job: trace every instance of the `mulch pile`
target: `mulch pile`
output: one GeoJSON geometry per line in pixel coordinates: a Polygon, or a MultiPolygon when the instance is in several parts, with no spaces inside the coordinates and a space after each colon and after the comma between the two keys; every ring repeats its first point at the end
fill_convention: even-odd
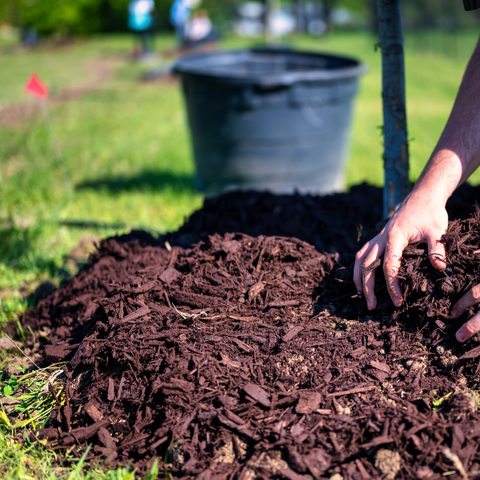
{"type": "Polygon", "coordinates": [[[55,409],[47,426],[34,434],[62,450],[93,443],[88,459],[101,461],[111,468],[129,463],[143,473],[159,458],[172,478],[225,479],[286,478],[293,480],[312,478],[361,479],[377,478],[440,479],[445,472],[453,473],[449,478],[470,478],[480,471],[480,416],[475,391],[480,383],[478,338],[462,346],[453,339],[455,330],[468,316],[453,322],[449,314],[453,302],[478,281],[480,270],[480,215],[473,206],[480,190],[464,185],[449,204],[450,215],[456,217],[444,239],[449,255],[449,267],[442,273],[431,268],[424,246],[410,246],[405,253],[401,273],[406,302],[395,311],[379,278],[379,309],[368,313],[351,280],[354,252],[374,233],[380,219],[381,190],[362,184],[348,193],[325,197],[289,196],[238,192],[207,200],[179,231],[157,239],[142,231],[104,240],[79,274],[24,315],[23,325],[37,331],[48,326],[51,344],[44,345],[45,362],[70,361],[64,369],[66,404],[55,409]]]}

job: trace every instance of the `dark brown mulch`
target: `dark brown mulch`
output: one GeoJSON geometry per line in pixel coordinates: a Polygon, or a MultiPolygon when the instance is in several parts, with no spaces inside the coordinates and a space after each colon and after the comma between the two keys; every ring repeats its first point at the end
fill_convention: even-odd
{"type": "Polygon", "coordinates": [[[101,460],[111,467],[130,463],[140,471],[167,457],[167,472],[175,478],[328,478],[337,473],[346,479],[391,478],[442,478],[442,473],[456,471],[449,478],[464,478],[480,470],[480,418],[475,391],[478,387],[480,348],[477,339],[460,346],[452,336],[463,319],[453,322],[448,313],[454,300],[479,280],[480,217],[473,207],[478,189],[463,186],[448,208],[462,219],[452,223],[444,240],[450,255],[448,269],[442,273],[431,268],[424,248],[419,244],[405,252],[401,273],[406,297],[402,307],[394,311],[379,281],[379,308],[372,314],[357,296],[351,277],[353,254],[379,222],[381,190],[363,185],[349,193],[327,197],[275,196],[269,194],[233,193],[211,200],[176,233],[157,239],[142,231],[103,241],[88,263],[70,283],[51,295],[23,317],[24,328],[51,328],[50,343],[44,350],[47,363],[67,359],[66,404],[55,410],[47,427],[36,434],[62,449],[93,443],[89,458],[101,460]],[[361,234],[360,223],[368,233],[361,234]]]}

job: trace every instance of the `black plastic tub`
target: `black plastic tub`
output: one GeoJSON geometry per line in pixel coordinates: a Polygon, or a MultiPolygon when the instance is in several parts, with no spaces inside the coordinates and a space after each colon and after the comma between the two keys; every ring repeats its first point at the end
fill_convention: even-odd
{"type": "Polygon", "coordinates": [[[268,190],[275,193],[327,193],[343,190],[345,165],[354,98],[358,88],[358,78],[365,70],[364,65],[351,58],[280,48],[257,48],[246,50],[213,52],[180,58],[173,70],[181,76],[192,140],[198,189],[209,195],[217,194],[232,189],[268,190]]]}

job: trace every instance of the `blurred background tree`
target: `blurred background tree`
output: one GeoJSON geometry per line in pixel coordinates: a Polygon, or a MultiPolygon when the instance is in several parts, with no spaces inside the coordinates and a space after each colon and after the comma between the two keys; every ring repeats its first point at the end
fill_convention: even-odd
{"type": "MultiPolygon", "coordinates": [[[[0,0],[0,22],[25,29],[29,28],[34,29],[40,36],[47,37],[54,35],[59,36],[85,35],[94,33],[127,31],[127,15],[129,0],[77,0],[73,1],[57,0],[0,0]]],[[[207,10],[215,24],[224,29],[235,15],[235,7],[239,2],[232,0],[204,0],[201,7],[207,10]]],[[[157,25],[162,30],[172,30],[169,21],[169,13],[173,0],[155,0],[157,25]]]]}
{"type": "MultiPolygon", "coordinates": [[[[42,37],[83,35],[106,32],[119,32],[127,30],[127,12],[129,0],[0,0],[0,24],[6,24],[24,29],[33,29],[42,37]]],[[[406,29],[424,29],[439,28],[449,30],[478,25],[480,21],[480,12],[471,12],[467,15],[463,14],[463,3],[459,0],[402,0],[403,24],[406,29]]],[[[294,13],[300,4],[316,5],[322,8],[324,20],[331,27],[332,15],[340,9],[348,12],[357,20],[347,28],[364,28],[368,25],[371,30],[376,31],[376,0],[278,0],[282,6],[294,13]]],[[[221,32],[228,32],[239,6],[244,0],[203,0],[201,7],[209,12],[211,19],[221,32]]],[[[169,20],[169,11],[173,0],[155,0],[157,30],[170,31],[171,27],[169,20]]]]}

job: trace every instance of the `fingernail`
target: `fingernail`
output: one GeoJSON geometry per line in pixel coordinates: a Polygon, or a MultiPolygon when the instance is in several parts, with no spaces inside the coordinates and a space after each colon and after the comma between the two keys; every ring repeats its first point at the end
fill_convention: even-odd
{"type": "Polygon", "coordinates": [[[452,311],[452,317],[456,318],[458,314],[457,310],[455,309],[453,310],[452,311]]]}
{"type": "Polygon", "coordinates": [[[397,307],[400,305],[400,299],[398,297],[394,297],[393,300],[394,305],[397,307]]]}
{"type": "Polygon", "coordinates": [[[367,300],[367,306],[368,310],[371,310],[372,309],[372,305],[371,301],[367,300]]]}
{"type": "Polygon", "coordinates": [[[464,342],[466,339],[466,337],[464,333],[462,332],[457,332],[456,335],[456,339],[460,342],[464,342]]]}

